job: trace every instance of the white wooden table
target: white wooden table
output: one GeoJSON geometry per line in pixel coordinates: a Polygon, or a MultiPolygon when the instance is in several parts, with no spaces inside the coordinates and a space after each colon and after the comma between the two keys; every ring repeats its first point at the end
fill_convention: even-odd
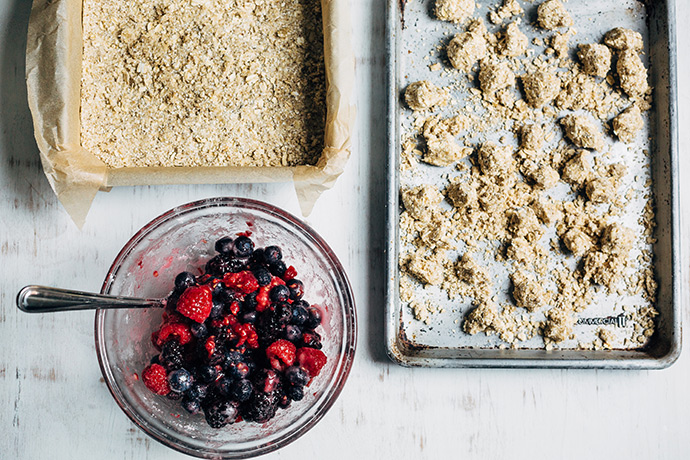
{"type": "MultiPolygon", "coordinates": [[[[384,1],[352,0],[355,51],[357,55],[359,116],[353,157],[334,189],[323,196],[308,221],[331,244],[349,273],[359,310],[359,348],[351,376],[337,403],[318,425],[295,443],[264,458],[304,459],[437,458],[629,458],[690,459],[690,351],[685,352],[674,366],[665,371],[493,370],[405,369],[388,361],[383,346],[383,291],[385,110],[384,105],[384,1]]],[[[266,200],[298,214],[296,198],[290,185],[250,185],[127,187],[98,195],[83,231],[77,230],[55,198],[41,170],[26,99],[24,80],[25,36],[30,0],[0,0],[0,336],[0,459],[169,459],[185,457],[150,439],[127,419],[112,399],[102,379],[96,359],[93,338],[93,311],[40,316],[19,313],[13,304],[17,290],[25,284],[36,283],[98,291],[110,262],[129,237],[149,220],[176,205],[210,196],[235,195],[266,200]]],[[[690,1],[678,0],[678,46],[682,177],[689,180],[690,164],[690,74],[690,1]]],[[[690,184],[681,183],[683,241],[690,237],[690,184]]],[[[687,319],[689,291],[685,289],[682,305],[687,319]]],[[[684,251],[683,266],[687,268],[689,250],[684,251]]]]}

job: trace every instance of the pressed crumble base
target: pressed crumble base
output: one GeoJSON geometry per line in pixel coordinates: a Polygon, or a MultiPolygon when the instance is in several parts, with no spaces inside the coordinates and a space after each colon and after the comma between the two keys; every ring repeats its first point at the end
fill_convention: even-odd
{"type": "Polygon", "coordinates": [[[290,166],[316,163],[323,149],[325,114],[325,71],[323,57],[323,37],[320,2],[303,0],[276,2],[268,0],[134,0],[127,2],[109,2],[85,0],[83,4],[83,42],[81,108],[82,145],[111,167],[200,166],[290,166]]]}
{"type": "Polygon", "coordinates": [[[522,4],[527,9],[536,11],[536,24],[525,23],[528,16],[517,1],[505,0],[488,8],[488,19],[499,26],[488,32],[483,12],[463,18],[454,36],[430,52],[440,60],[426,64],[431,72],[441,72],[450,83],[434,90],[443,91],[445,108],[413,113],[404,136],[400,161],[402,212],[400,216],[400,297],[416,318],[429,326],[440,313],[440,306],[473,305],[454,321],[462,329],[456,333],[497,335],[500,346],[521,347],[520,343],[539,337],[547,349],[567,344],[584,349],[635,348],[645,343],[654,331],[656,285],[650,245],[655,222],[648,182],[643,192],[628,187],[633,179],[626,169],[626,156],[614,155],[622,143],[635,144],[644,126],[644,112],[650,109],[651,93],[642,59],[642,37],[635,31],[616,27],[600,38],[601,43],[577,41],[576,25],[567,10],[567,3],[556,0],[522,4]],[[576,320],[601,297],[640,296],[642,305],[619,304],[630,321],[630,328],[616,333],[604,327],[594,332],[593,342],[578,341],[576,320]],[[635,227],[621,223],[632,200],[647,202],[635,227]],[[544,38],[535,38],[530,44],[544,48],[541,53],[530,46],[525,31],[541,30],[544,38]],[[430,293],[442,293],[449,302],[430,301],[430,293]],[[490,268],[498,264],[506,273],[507,283],[490,268]],[[509,293],[505,301],[499,300],[502,289],[509,293]],[[438,156],[440,138],[446,154],[438,156]],[[431,175],[428,164],[438,168],[431,175]],[[454,100],[459,93],[465,100],[454,100]]]}

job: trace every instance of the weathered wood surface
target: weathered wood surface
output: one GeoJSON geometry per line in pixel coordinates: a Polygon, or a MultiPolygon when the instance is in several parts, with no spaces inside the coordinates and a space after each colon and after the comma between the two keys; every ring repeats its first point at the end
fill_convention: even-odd
{"type": "MultiPolygon", "coordinates": [[[[359,308],[359,348],[352,374],[339,400],[322,422],[297,442],[265,458],[303,459],[308,458],[464,458],[639,458],[690,459],[690,354],[686,351],[671,369],[653,372],[556,370],[494,370],[402,369],[386,359],[382,341],[383,320],[384,172],[385,139],[384,82],[384,1],[352,0],[352,8],[357,65],[359,118],[353,158],[335,188],[322,197],[308,221],[331,244],[349,273],[359,308]]],[[[264,199],[297,214],[299,207],[289,185],[253,185],[126,187],[99,194],[83,231],[77,230],[58,203],[41,171],[26,99],[23,56],[30,3],[26,0],[0,0],[0,268],[0,459],[168,459],[185,457],[149,439],[118,409],[101,378],[94,350],[92,311],[40,316],[22,314],[13,307],[17,290],[26,283],[37,283],[98,291],[110,262],[127,239],[150,219],[176,205],[209,196],[236,195],[264,199]]],[[[681,154],[690,148],[690,94],[690,5],[678,0],[681,154]]],[[[683,201],[683,242],[689,242],[690,184],[681,183],[683,201]]],[[[690,156],[681,155],[682,177],[688,179],[690,156]]],[[[688,289],[682,302],[688,318],[688,289]]],[[[683,253],[683,267],[688,268],[688,250],[683,253]]]]}

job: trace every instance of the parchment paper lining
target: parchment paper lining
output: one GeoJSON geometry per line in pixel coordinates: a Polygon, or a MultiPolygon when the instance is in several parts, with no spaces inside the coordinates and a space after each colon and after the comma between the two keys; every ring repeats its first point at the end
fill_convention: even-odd
{"type": "Polygon", "coordinates": [[[28,100],[33,120],[35,137],[39,148],[44,171],[55,193],[76,224],[81,227],[98,190],[108,190],[111,186],[174,184],[282,182],[293,180],[302,213],[308,216],[320,194],[333,186],[350,156],[351,134],[355,116],[355,108],[353,103],[354,55],[350,42],[351,30],[347,0],[322,0],[324,32],[324,51],[327,91],[326,97],[327,111],[324,150],[316,166],[276,167],[110,168],[80,145],[80,100],[82,51],[81,0],[34,0],[28,29],[26,67],[28,100]]]}

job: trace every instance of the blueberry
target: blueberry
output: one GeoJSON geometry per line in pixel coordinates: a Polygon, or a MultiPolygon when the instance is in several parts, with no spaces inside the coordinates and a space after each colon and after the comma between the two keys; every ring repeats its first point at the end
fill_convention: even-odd
{"type": "Polygon", "coordinates": [[[294,401],[299,401],[303,399],[304,395],[304,390],[303,386],[292,385],[288,385],[285,391],[285,392],[288,397],[294,401]]]}
{"type": "Polygon", "coordinates": [[[309,318],[309,314],[306,308],[301,305],[298,305],[298,302],[294,302],[292,305],[292,317],[290,322],[295,325],[300,326],[304,324],[309,318]]]}
{"type": "Polygon", "coordinates": [[[226,375],[231,378],[237,380],[245,378],[248,376],[250,370],[246,363],[242,362],[234,363],[227,367],[226,371],[226,375]]]}
{"type": "Polygon", "coordinates": [[[257,312],[255,311],[248,311],[242,315],[242,322],[252,324],[256,322],[257,316],[257,312]]]}
{"type": "Polygon", "coordinates": [[[246,236],[242,235],[237,238],[234,243],[233,252],[234,255],[239,258],[247,258],[251,256],[254,250],[254,244],[250,238],[246,236]]]}
{"type": "Polygon", "coordinates": [[[309,313],[309,317],[305,324],[307,328],[311,329],[315,329],[321,323],[322,317],[320,310],[313,306],[307,309],[308,313],[309,313]]]}
{"type": "Polygon", "coordinates": [[[262,266],[254,268],[253,273],[257,280],[259,286],[266,286],[270,284],[272,279],[271,274],[267,268],[262,266]]]}
{"type": "Polygon", "coordinates": [[[197,414],[201,412],[201,404],[199,399],[191,399],[185,396],[182,400],[181,404],[184,409],[191,414],[197,414]]]}
{"type": "Polygon", "coordinates": [[[277,246],[269,246],[264,249],[264,258],[267,264],[272,264],[277,262],[282,259],[282,253],[281,249],[277,246]]]}
{"type": "Polygon", "coordinates": [[[201,400],[205,398],[208,394],[209,390],[209,386],[204,384],[194,383],[190,388],[185,394],[186,397],[190,399],[201,400]]]}
{"type": "Polygon", "coordinates": [[[255,291],[246,295],[245,296],[243,302],[243,310],[246,311],[254,311],[258,305],[257,298],[257,292],[255,291]]]}
{"type": "Polygon", "coordinates": [[[296,279],[290,279],[286,284],[290,292],[290,299],[295,300],[299,300],[303,297],[304,293],[304,284],[300,280],[296,279]]]}
{"type": "Polygon", "coordinates": [[[250,381],[246,379],[239,379],[234,385],[231,390],[230,395],[231,398],[238,402],[245,402],[251,397],[252,393],[252,385],[250,381]]]}
{"type": "Polygon", "coordinates": [[[205,417],[208,424],[213,428],[221,428],[228,424],[234,423],[238,414],[237,404],[228,401],[224,401],[216,401],[205,408],[205,417]]]}
{"type": "Polygon", "coordinates": [[[225,397],[229,397],[233,388],[234,380],[228,377],[223,377],[217,382],[216,387],[218,391],[221,395],[225,397]]]}
{"type": "Polygon", "coordinates": [[[269,269],[271,273],[275,276],[280,277],[282,278],[285,273],[287,269],[286,264],[281,260],[278,261],[273,263],[269,265],[269,269]]]}
{"type": "Polygon", "coordinates": [[[288,300],[290,293],[289,289],[284,285],[280,284],[273,287],[269,292],[269,297],[272,302],[284,302],[288,300]]]}
{"type": "Polygon", "coordinates": [[[260,248],[256,249],[255,249],[249,259],[249,264],[253,266],[257,266],[264,265],[266,264],[264,256],[264,250],[260,248]]]}
{"type": "Polygon", "coordinates": [[[168,382],[172,391],[180,393],[184,392],[191,388],[193,381],[191,374],[185,369],[182,368],[177,370],[173,371],[168,374],[168,382]]]}
{"type": "Polygon", "coordinates": [[[202,382],[207,383],[214,382],[218,375],[218,369],[214,366],[203,366],[198,369],[197,374],[198,379],[202,382]]]}
{"type": "Polygon", "coordinates": [[[175,288],[180,291],[184,291],[187,288],[195,284],[196,283],[196,279],[194,275],[185,271],[178,274],[175,279],[175,288]]]}
{"type": "Polygon", "coordinates": [[[235,295],[233,291],[229,289],[221,282],[216,285],[213,290],[212,296],[213,300],[217,300],[222,303],[230,303],[237,300],[235,295]]]}
{"type": "Polygon", "coordinates": [[[208,331],[206,325],[203,323],[199,323],[193,322],[190,326],[190,330],[192,335],[197,338],[203,338],[207,336],[208,335],[208,331]]]}
{"type": "Polygon", "coordinates": [[[309,377],[306,370],[298,366],[289,366],[285,371],[285,376],[288,382],[293,385],[303,386],[307,384],[309,380],[309,377]]]}
{"type": "Polygon", "coordinates": [[[224,237],[216,241],[215,245],[215,249],[218,253],[225,254],[231,254],[233,249],[233,242],[232,238],[228,237],[224,237]]]}
{"type": "Polygon", "coordinates": [[[222,302],[218,300],[213,300],[212,305],[212,307],[209,316],[212,319],[217,319],[221,317],[223,313],[223,308],[224,306],[222,302]]]}
{"type": "Polygon", "coordinates": [[[299,341],[302,337],[302,331],[298,326],[294,325],[287,325],[284,330],[284,337],[288,340],[295,343],[299,341]]]}

